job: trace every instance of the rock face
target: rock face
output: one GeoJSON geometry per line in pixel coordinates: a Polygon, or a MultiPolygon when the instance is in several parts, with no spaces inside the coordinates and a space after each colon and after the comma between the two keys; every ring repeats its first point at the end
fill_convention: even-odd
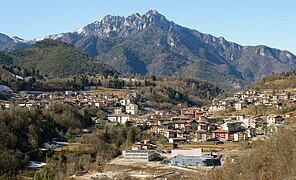
{"type": "Polygon", "coordinates": [[[180,26],[169,20],[155,10],[151,10],[142,16],[137,13],[127,17],[113,16],[109,15],[84,27],[72,32],[48,36],[50,38],[71,44],[92,56],[110,65],[120,72],[167,76],[190,76],[197,77],[208,80],[226,89],[240,87],[272,73],[296,70],[296,57],[290,52],[271,48],[264,46],[244,46],[231,42],[227,41],[222,37],[217,37],[180,26]]]}

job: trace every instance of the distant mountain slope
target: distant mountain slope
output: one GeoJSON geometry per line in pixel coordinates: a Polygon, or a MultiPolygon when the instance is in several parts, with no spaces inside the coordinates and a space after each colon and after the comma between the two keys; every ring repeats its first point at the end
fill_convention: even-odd
{"type": "Polygon", "coordinates": [[[264,46],[244,46],[231,42],[227,41],[222,37],[217,37],[180,26],[169,20],[155,10],[151,10],[142,16],[137,13],[127,17],[113,16],[109,15],[84,27],[72,32],[47,36],[49,38],[65,42],[71,44],[98,59],[113,67],[118,71],[124,73],[132,73],[168,76],[185,76],[196,77],[208,80],[216,84],[225,89],[237,88],[243,86],[260,78],[275,73],[286,72],[296,70],[296,56],[289,52],[271,48],[264,46]]]}
{"type": "Polygon", "coordinates": [[[14,51],[9,54],[14,60],[14,65],[29,69],[33,68],[40,71],[41,74],[46,74],[53,77],[63,77],[67,76],[83,74],[88,73],[115,73],[115,71],[110,67],[92,58],[82,51],[75,48],[68,44],[62,42],[56,41],[49,39],[45,39],[47,40],[40,41],[29,47],[24,49],[14,51]]]}
{"type": "Polygon", "coordinates": [[[24,48],[28,46],[29,46],[30,43],[24,41],[24,40],[17,37],[10,38],[10,37],[1,33],[0,34],[0,51],[10,51],[18,49],[24,48]]]}

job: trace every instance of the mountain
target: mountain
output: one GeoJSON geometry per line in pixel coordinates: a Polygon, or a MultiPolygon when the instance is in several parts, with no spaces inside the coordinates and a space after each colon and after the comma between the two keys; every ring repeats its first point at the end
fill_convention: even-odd
{"type": "Polygon", "coordinates": [[[273,72],[292,71],[296,69],[296,57],[291,53],[287,51],[283,51],[265,46],[244,46],[231,42],[227,41],[222,37],[217,37],[180,26],[169,20],[155,10],[151,10],[142,16],[137,13],[127,17],[113,16],[109,15],[100,20],[72,32],[48,36],[51,38],[69,43],[80,49],[112,66],[118,71],[124,73],[130,73],[149,74],[167,76],[190,76],[197,77],[211,81],[225,88],[230,88],[239,87],[256,80],[273,72]]]}
{"type": "Polygon", "coordinates": [[[19,49],[21,49],[29,46],[30,43],[20,38],[16,37],[16,36],[11,38],[8,36],[4,34],[0,33],[0,51],[5,51],[5,52],[14,50],[19,49]]]}
{"type": "Polygon", "coordinates": [[[68,43],[82,50],[91,56],[111,66],[121,73],[131,73],[166,76],[183,76],[196,77],[210,81],[225,89],[229,89],[238,88],[273,73],[292,71],[296,70],[296,57],[292,53],[264,46],[243,46],[226,40],[222,37],[217,37],[184,27],[166,19],[163,15],[154,10],[151,10],[142,16],[136,13],[127,17],[113,16],[109,15],[84,27],[80,28],[76,31],[48,36],[50,38],[68,43]]]}
{"type": "Polygon", "coordinates": [[[41,74],[46,74],[52,77],[64,77],[83,74],[88,73],[93,73],[112,74],[116,73],[112,68],[96,60],[80,50],[66,43],[49,39],[44,40],[36,43],[26,48],[14,51],[8,54],[13,60],[13,64],[20,67],[29,69],[33,68],[40,71],[41,74]]]}

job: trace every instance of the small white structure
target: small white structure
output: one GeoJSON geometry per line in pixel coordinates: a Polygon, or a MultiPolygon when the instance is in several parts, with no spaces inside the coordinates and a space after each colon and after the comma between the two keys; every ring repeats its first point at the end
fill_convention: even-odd
{"type": "Polygon", "coordinates": [[[246,140],[246,136],[245,133],[241,132],[238,132],[233,134],[234,136],[233,140],[234,142],[245,141],[246,140]]]}
{"type": "Polygon", "coordinates": [[[234,141],[237,142],[239,141],[239,133],[234,133],[234,141]]]}
{"type": "Polygon", "coordinates": [[[129,115],[121,114],[114,114],[107,117],[107,118],[110,122],[124,124],[128,121],[130,121],[130,117],[129,115]]]}
{"type": "Polygon", "coordinates": [[[242,108],[242,103],[240,102],[235,102],[234,107],[236,110],[241,110],[242,108]]]}
{"type": "Polygon", "coordinates": [[[225,110],[227,106],[225,105],[212,105],[210,106],[208,111],[218,111],[225,110]]]}
{"type": "Polygon", "coordinates": [[[176,143],[180,142],[184,143],[187,142],[187,139],[182,137],[178,137],[176,138],[169,138],[169,143],[176,143]]]}
{"type": "Polygon", "coordinates": [[[124,112],[122,112],[122,108],[120,107],[116,108],[114,108],[114,114],[118,114],[116,115],[121,114],[124,112]]]}
{"type": "Polygon", "coordinates": [[[138,105],[136,104],[128,104],[126,107],[126,113],[133,115],[138,115],[139,114],[138,105]]]}

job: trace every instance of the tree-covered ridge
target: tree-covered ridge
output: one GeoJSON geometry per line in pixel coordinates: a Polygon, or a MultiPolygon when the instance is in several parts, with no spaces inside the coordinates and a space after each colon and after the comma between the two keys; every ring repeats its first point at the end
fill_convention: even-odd
{"type": "Polygon", "coordinates": [[[123,126],[118,125],[114,126],[105,124],[108,123],[101,120],[102,124],[96,126],[95,131],[91,133],[83,134],[82,129],[91,127],[92,122],[90,117],[95,113],[103,113],[102,109],[96,108],[77,109],[71,106],[63,104],[54,104],[48,108],[42,109],[14,107],[6,110],[0,110],[0,179],[19,179],[24,177],[21,174],[27,165],[29,160],[40,159],[46,162],[47,166],[35,174],[34,179],[63,179],[77,172],[83,172],[86,170],[93,170],[97,169],[103,164],[119,155],[123,148],[129,147],[133,142],[142,140],[148,137],[138,128],[132,127],[127,124],[123,126]],[[83,146],[92,147],[87,150],[82,150],[72,151],[68,150],[60,152],[50,149],[43,155],[38,148],[43,147],[43,143],[52,141],[54,139],[67,140],[83,146]]]}
{"type": "Polygon", "coordinates": [[[195,78],[177,77],[158,77],[152,76],[152,78],[145,80],[145,88],[140,89],[140,91],[143,95],[143,105],[150,107],[158,108],[173,108],[176,104],[181,104],[185,106],[201,106],[223,92],[219,87],[209,82],[201,80],[195,78]]]}
{"type": "Polygon", "coordinates": [[[72,130],[88,127],[91,123],[91,119],[85,113],[81,112],[70,106],[56,104],[47,109],[42,110],[36,109],[30,109],[17,107],[6,110],[0,110],[0,141],[1,139],[0,148],[0,177],[5,174],[9,177],[14,175],[28,163],[29,157],[28,158],[29,153],[42,146],[42,143],[49,141],[53,138],[56,138],[72,130]]]}
{"type": "Polygon", "coordinates": [[[85,53],[79,50],[68,44],[48,39],[38,42],[31,46],[27,48],[15,51],[9,54],[14,60],[14,65],[15,65],[30,69],[32,68],[40,71],[40,73],[45,74],[52,77],[64,77],[68,76],[79,75],[87,73],[106,74],[112,74],[116,73],[112,68],[90,57],[85,53]]]}

